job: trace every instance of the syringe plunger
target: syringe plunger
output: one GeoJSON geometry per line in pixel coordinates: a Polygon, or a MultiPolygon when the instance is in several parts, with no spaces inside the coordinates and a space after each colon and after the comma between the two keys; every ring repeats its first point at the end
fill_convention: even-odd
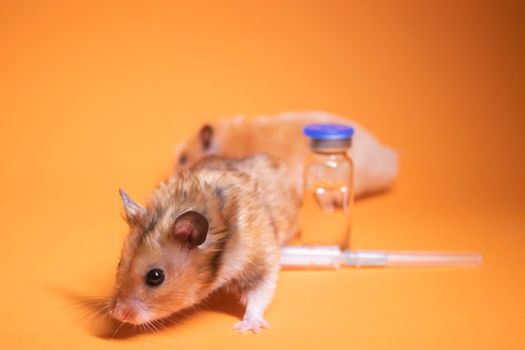
{"type": "Polygon", "coordinates": [[[348,250],[342,251],[336,246],[286,246],[281,249],[281,266],[291,268],[337,268],[340,266],[358,267],[405,266],[475,266],[480,264],[482,260],[480,254],[470,253],[428,252],[396,252],[353,250],[348,250]]]}

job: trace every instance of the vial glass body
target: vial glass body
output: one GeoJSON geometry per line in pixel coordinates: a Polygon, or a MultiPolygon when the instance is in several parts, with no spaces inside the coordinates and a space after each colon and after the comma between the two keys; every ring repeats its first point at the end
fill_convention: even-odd
{"type": "Polygon", "coordinates": [[[304,196],[300,215],[301,221],[301,244],[308,245],[337,245],[344,249],[349,247],[351,228],[351,219],[353,199],[353,164],[351,159],[348,155],[348,148],[335,148],[321,149],[312,146],[310,154],[305,158],[304,179],[304,196]]]}

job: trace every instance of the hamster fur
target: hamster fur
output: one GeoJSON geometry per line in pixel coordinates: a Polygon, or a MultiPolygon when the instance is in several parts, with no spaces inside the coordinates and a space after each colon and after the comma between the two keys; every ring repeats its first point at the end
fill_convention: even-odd
{"type": "Polygon", "coordinates": [[[117,273],[115,291],[110,302],[110,315],[123,322],[141,324],[160,319],[196,304],[218,289],[225,287],[237,290],[246,309],[243,319],[233,327],[243,332],[250,330],[255,332],[268,326],[264,318],[264,312],[273,297],[279,270],[279,245],[291,237],[297,229],[297,221],[300,196],[289,177],[285,166],[266,155],[258,155],[240,160],[228,160],[210,156],[192,168],[172,177],[157,187],[145,208],[134,202],[125,192],[121,191],[126,217],[130,230],[123,247],[117,273]]]}
{"type": "Polygon", "coordinates": [[[287,164],[292,176],[296,179],[298,191],[302,189],[302,170],[303,160],[308,151],[308,142],[302,131],[305,125],[316,123],[333,123],[349,125],[355,129],[350,155],[354,163],[354,195],[358,197],[384,190],[391,186],[398,172],[398,152],[383,145],[370,133],[360,125],[348,119],[324,112],[296,112],[281,114],[274,117],[261,117],[250,120],[240,117],[202,126],[196,135],[176,147],[175,172],[188,168],[207,155],[215,154],[226,157],[239,158],[261,152],[269,154],[283,161],[287,164]]]}

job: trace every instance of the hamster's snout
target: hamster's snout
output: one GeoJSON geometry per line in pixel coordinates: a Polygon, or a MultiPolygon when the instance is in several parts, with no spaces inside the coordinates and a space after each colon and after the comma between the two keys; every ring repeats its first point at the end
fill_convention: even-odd
{"type": "Polygon", "coordinates": [[[109,312],[112,317],[119,321],[132,324],[139,324],[147,322],[147,312],[144,305],[140,301],[134,300],[120,300],[116,299],[112,304],[111,310],[109,312]]]}

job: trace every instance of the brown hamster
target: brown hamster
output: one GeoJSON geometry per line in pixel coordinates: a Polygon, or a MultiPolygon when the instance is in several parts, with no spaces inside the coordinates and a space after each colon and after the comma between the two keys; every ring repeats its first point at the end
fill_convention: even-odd
{"type": "Polygon", "coordinates": [[[176,147],[175,172],[183,170],[194,164],[204,157],[213,154],[226,157],[239,158],[261,152],[266,153],[285,162],[296,180],[298,189],[302,189],[302,170],[303,160],[308,151],[308,144],[307,139],[303,134],[304,125],[318,123],[330,123],[350,125],[354,128],[354,135],[351,148],[349,153],[354,163],[354,193],[357,198],[364,195],[380,191],[390,187],[398,173],[398,154],[395,150],[383,145],[369,132],[360,125],[348,119],[322,112],[297,112],[287,113],[272,117],[260,117],[253,119],[236,118],[202,126],[197,134],[176,147]]]}
{"type": "Polygon", "coordinates": [[[205,159],[192,168],[172,177],[157,187],[145,208],[132,201],[125,192],[120,191],[130,232],[124,244],[117,274],[115,291],[110,303],[110,315],[123,322],[141,324],[166,317],[176,312],[195,305],[219,288],[232,287],[240,292],[242,301],[247,307],[242,321],[233,326],[242,332],[250,330],[255,332],[268,326],[264,318],[264,312],[273,297],[279,270],[279,245],[291,237],[297,229],[297,214],[300,198],[287,174],[285,167],[266,155],[257,155],[241,160],[230,160],[213,157],[205,159]]]}

